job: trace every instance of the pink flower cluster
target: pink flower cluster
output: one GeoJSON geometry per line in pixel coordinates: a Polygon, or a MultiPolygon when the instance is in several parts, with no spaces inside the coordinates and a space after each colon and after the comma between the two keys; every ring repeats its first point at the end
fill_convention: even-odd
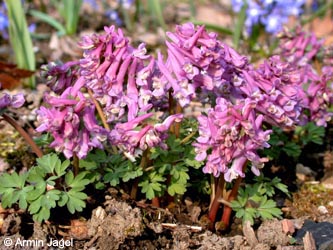
{"type": "Polygon", "coordinates": [[[301,96],[303,100],[302,103],[303,108],[307,110],[309,114],[306,120],[314,121],[319,126],[326,126],[327,122],[331,120],[333,113],[328,112],[330,106],[333,101],[333,93],[332,89],[333,79],[333,70],[332,65],[325,66],[319,71],[309,62],[316,60],[325,61],[323,57],[325,57],[326,51],[324,45],[324,40],[318,40],[316,36],[312,33],[307,33],[299,27],[293,32],[286,30],[280,34],[281,38],[281,42],[280,46],[281,54],[286,60],[292,64],[294,68],[298,70],[300,74],[300,85],[304,92],[301,96]]]}
{"type": "Polygon", "coordinates": [[[176,33],[166,32],[171,41],[166,43],[167,47],[167,59],[164,64],[160,55],[157,65],[162,73],[162,82],[167,82],[167,90],[172,88],[172,94],[182,107],[187,106],[194,98],[202,99],[206,96],[202,94],[212,93],[216,96],[224,96],[229,95],[232,87],[231,83],[234,77],[240,69],[244,68],[247,64],[247,58],[238,54],[235,50],[218,40],[216,33],[208,33],[203,26],[196,27],[191,23],[176,26],[176,33]],[[199,92],[201,96],[197,96],[199,92]]]}
{"type": "Polygon", "coordinates": [[[257,150],[262,148],[269,147],[268,141],[271,130],[262,131],[263,115],[258,115],[255,110],[256,102],[249,99],[242,99],[236,103],[232,103],[226,99],[222,98],[218,98],[215,107],[209,110],[207,116],[202,115],[198,118],[199,122],[199,136],[195,144],[197,156],[195,160],[202,161],[207,158],[207,162],[203,170],[206,173],[211,173],[216,177],[223,173],[226,181],[230,181],[239,176],[244,177],[244,165],[248,159],[252,164],[251,170],[257,175],[259,175],[259,169],[263,168],[263,163],[268,159],[262,158],[257,154],[257,150]],[[207,157],[207,151],[211,152],[207,157]]]}
{"type": "Polygon", "coordinates": [[[250,68],[242,71],[242,78],[241,83],[239,86],[243,92],[257,103],[257,111],[264,114],[265,120],[273,125],[284,127],[290,127],[300,123],[302,110],[302,101],[304,98],[305,94],[302,89],[300,71],[296,69],[289,63],[283,62],[279,56],[272,56],[256,69],[250,68]]]}
{"type": "Polygon", "coordinates": [[[83,82],[81,77],[73,87],[69,87],[59,96],[53,96],[49,94],[46,94],[44,100],[51,108],[41,107],[37,112],[37,118],[40,124],[41,125],[35,129],[39,132],[50,132],[54,139],[50,146],[59,152],[63,152],[67,158],[71,158],[74,154],[81,158],[85,158],[88,152],[93,148],[102,148],[102,142],[107,139],[107,131],[98,125],[95,115],[95,107],[92,102],[88,99],[79,91],[83,82]]]}
{"type": "Polygon", "coordinates": [[[194,144],[198,161],[207,161],[203,171],[218,176],[222,173],[227,181],[231,181],[238,176],[244,177],[244,166],[250,161],[252,171],[257,175],[267,159],[259,157],[258,150],[269,147],[268,141],[271,130],[265,130],[264,122],[284,128],[289,128],[311,119],[315,120],[318,125],[325,125],[332,115],[326,111],[333,99],[327,84],[333,74],[329,70],[320,77],[307,63],[299,63],[312,59],[321,43],[303,34],[295,40],[288,35],[282,50],[288,60],[284,61],[280,56],[273,56],[257,67],[249,63],[248,59],[217,39],[217,35],[209,32],[202,26],[187,23],[177,26],[175,32],[166,32],[169,39],[166,43],[167,51],[166,59],[159,53],[157,59],[148,54],[144,44],[140,44],[137,48],[131,46],[121,30],[114,27],[106,27],[104,34],[85,36],[79,44],[83,51],[83,58],[77,61],[59,65],[49,64],[44,75],[50,87],[56,93],[47,95],[45,100],[51,108],[42,107],[38,112],[38,118],[41,124],[37,130],[41,132],[51,132],[55,141],[50,145],[70,158],[74,154],[81,158],[85,157],[90,150],[96,147],[103,148],[103,141],[115,146],[130,159],[135,160],[144,150],[158,146],[166,149],[165,140],[168,136],[168,131],[173,122],[180,122],[184,116],[170,111],[175,100],[182,108],[190,105],[192,101],[209,103],[212,107],[197,118],[199,125],[199,136],[194,144]],[[100,126],[95,117],[95,99],[99,102],[107,122],[111,129],[108,131],[100,126]],[[304,110],[309,110],[310,117],[304,116],[304,110]],[[313,45],[312,50],[308,51],[308,42],[313,45]],[[291,51],[295,45],[301,47],[296,51],[291,51]],[[88,97],[86,90],[93,94],[88,97]]]}

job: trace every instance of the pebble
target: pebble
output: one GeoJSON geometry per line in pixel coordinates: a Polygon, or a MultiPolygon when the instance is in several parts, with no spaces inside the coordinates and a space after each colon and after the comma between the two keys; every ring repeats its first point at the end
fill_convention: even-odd
{"type": "Polygon", "coordinates": [[[321,205],[322,206],[320,206],[317,208],[319,213],[323,214],[327,214],[328,212],[327,208],[326,207],[321,205]]]}

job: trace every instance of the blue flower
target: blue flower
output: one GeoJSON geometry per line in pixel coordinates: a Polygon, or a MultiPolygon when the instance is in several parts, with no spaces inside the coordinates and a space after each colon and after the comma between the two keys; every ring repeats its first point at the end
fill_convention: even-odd
{"type": "Polygon", "coordinates": [[[276,33],[282,30],[282,25],[288,21],[289,16],[299,16],[302,12],[302,7],[306,0],[242,0],[232,0],[232,8],[236,13],[240,11],[246,1],[248,6],[246,11],[247,17],[246,15],[245,25],[249,34],[251,34],[253,26],[258,25],[263,25],[267,33],[276,33]]]}
{"type": "Polygon", "coordinates": [[[0,33],[1,33],[3,38],[6,39],[8,39],[8,33],[7,31],[9,24],[8,16],[6,14],[6,8],[5,3],[2,3],[0,6],[0,33]]]}
{"type": "Polygon", "coordinates": [[[113,10],[114,9],[110,9],[105,12],[105,16],[112,21],[113,21],[119,26],[123,25],[122,24],[122,21],[117,11],[113,10]]]}

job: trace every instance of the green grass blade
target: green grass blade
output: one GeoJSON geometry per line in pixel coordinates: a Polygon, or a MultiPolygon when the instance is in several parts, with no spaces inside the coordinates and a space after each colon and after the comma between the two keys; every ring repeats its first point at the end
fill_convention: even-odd
{"type": "MultiPolygon", "coordinates": [[[[10,41],[14,51],[15,55],[16,63],[20,69],[21,68],[26,69],[34,71],[36,67],[34,49],[33,51],[33,46],[29,30],[27,24],[26,20],[25,15],[21,1],[17,1],[5,0],[7,8],[9,21],[10,23],[9,27],[9,31],[10,41]]],[[[33,76],[30,80],[30,87],[33,88],[35,87],[35,79],[33,76]]]]}
{"type": "MultiPolygon", "coordinates": [[[[31,10],[30,9],[29,14],[42,21],[48,24],[57,30],[59,35],[63,35],[66,34],[66,30],[64,26],[59,22],[58,21],[47,14],[44,13],[36,10],[31,10]]],[[[69,2],[71,2],[70,0],[69,2]]]]}
{"type": "Polygon", "coordinates": [[[161,26],[164,30],[166,29],[166,25],[164,19],[162,9],[162,5],[161,1],[157,0],[149,0],[148,3],[148,7],[150,11],[152,16],[155,17],[160,27],[161,26]]]}
{"type": "Polygon", "coordinates": [[[234,33],[231,30],[221,26],[205,22],[194,20],[192,20],[192,23],[196,25],[203,25],[208,29],[213,30],[220,33],[228,35],[232,35],[234,33]]]}
{"type": "Polygon", "coordinates": [[[238,49],[239,45],[239,43],[243,29],[246,17],[247,4],[244,0],[244,3],[242,7],[240,12],[238,14],[238,18],[236,23],[235,30],[233,34],[233,43],[235,47],[235,49],[238,49]]]}
{"type": "Polygon", "coordinates": [[[66,32],[66,34],[71,35],[76,33],[77,29],[78,22],[79,20],[79,16],[82,4],[82,0],[73,0],[67,1],[69,0],[63,0],[64,11],[63,15],[65,20],[66,32]]]}

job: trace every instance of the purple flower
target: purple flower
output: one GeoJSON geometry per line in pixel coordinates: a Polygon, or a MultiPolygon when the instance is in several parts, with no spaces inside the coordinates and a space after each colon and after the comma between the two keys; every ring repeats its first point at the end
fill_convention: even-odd
{"type": "Polygon", "coordinates": [[[18,108],[22,106],[24,104],[25,100],[24,95],[21,93],[13,95],[11,95],[7,93],[3,93],[1,97],[0,95],[0,115],[4,109],[12,107],[13,108],[18,108]]]}
{"type": "Polygon", "coordinates": [[[77,69],[77,65],[80,63],[75,61],[71,61],[64,64],[60,63],[56,63],[52,62],[46,65],[42,65],[41,68],[41,76],[45,83],[49,86],[51,90],[58,94],[59,94],[66,89],[72,85],[78,77],[77,69]]]}
{"type": "Polygon", "coordinates": [[[166,149],[166,145],[163,141],[168,137],[168,131],[170,127],[173,122],[180,122],[184,115],[179,114],[168,116],[162,123],[150,124],[150,121],[148,119],[152,118],[153,114],[149,113],[129,121],[125,123],[120,123],[116,124],[115,128],[111,131],[110,135],[111,139],[111,143],[118,146],[125,155],[129,158],[134,161],[136,157],[148,148],[151,148],[159,146],[166,149]]]}
{"type": "Polygon", "coordinates": [[[329,109],[333,100],[333,95],[332,88],[329,84],[332,79],[332,67],[323,67],[321,74],[317,72],[311,64],[315,57],[319,58],[321,61],[321,55],[325,55],[324,40],[318,40],[316,36],[312,33],[308,33],[302,30],[301,27],[297,27],[297,29],[293,32],[286,30],[280,35],[280,43],[281,55],[300,72],[301,80],[301,86],[303,90],[302,99],[302,106],[307,112],[307,117],[302,118],[307,121],[312,120],[319,126],[326,126],[328,121],[330,121],[332,117],[332,113],[329,109]]]}
{"type": "Polygon", "coordinates": [[[238,103],[234,104],[223,98],[218,98],[215,107],[209,110],[207,116],[203,115],[199,117],[199,136],[194,144],[195,150],[197,154],[196,160],[201,161],[207,158],[206,166],[203,169],[204,173],[211,173],[216,177],[223,173],[225,179],[229,182],[238,176],[244,177],[245,163],[249,160],[252,164],[252,170],[256,175],[267,159],[258,157],[257,150],[269,146],[268,142],[271,130],[263,131],[261,127],[263,119],[261,115],[257,116],[255,111],[256,103],[249,99],[240,100],[238,103]]]}
{"type": "Polygon", "coordinates": [[[194,26],[191,22],[186,24],[176,26],[176,33],[166,32],[171,41],[166,43],[168,49],[166,63],[160,54],[158,57],[157,65],[162,75],[159,82],[167,82],[170,84],[164,84],[165,92],[172,90],[173,96],[179,103],[183,107],[187,106],[191,101],[197,98],[197,92],[212,92],[216,94],[225,95],[225,91],[230,83],[238,72],[247,65],[247,58],[238,54],[235,50],[217,40],[217,35],[214,33],[208,33],[203,26],[194,26]]]}
{"type": "Polygon", "coordinates": [[[107,131],[98,125],[95,115],[95,108],[92,102],[86,98],[79,90],[82,85],[82,80],[78,79],[74,86],[68,88],[59,96],[45,95],[45,102],[50,105],[50,108],[41,107],[37,112],[37,119],[40,125],[35,130],[39,132],[49,132],[55,140],[49,145],[59,152],[63,152],[66,158],[70,158],[75,154],[80,158],[85,158],[90,150],[103,147],[102,142],[107,139],[107,131]]]}
{"type": "Polygon", "coordinates": [[[301,85],[301,72],[288,63],[282,62],[279,56],[273,56],[260,65],[258,69],[253,69],[243,70],[243,78],[244,80],[240,86],[240,89],[250,98],[257,102],[256,110],[263,114],[264,114],[265,120],[273,125],[285,127],[291,127],[298,124],[302,121],[301,117],[302,109],[302,104],[305,94],[301,85]]]}
{"type": "Polygon", "coordinates": [[[315,35],[316,34],[303,32],[301,27],[297,27],[294,33],[286,29],[279,35],[280,39],[280,44],[281,56],[291,63],[296,64],[300,66],[303,66],[310,62],[320,51],[323,45],[324,40],[318,40],[315,35]]]}

